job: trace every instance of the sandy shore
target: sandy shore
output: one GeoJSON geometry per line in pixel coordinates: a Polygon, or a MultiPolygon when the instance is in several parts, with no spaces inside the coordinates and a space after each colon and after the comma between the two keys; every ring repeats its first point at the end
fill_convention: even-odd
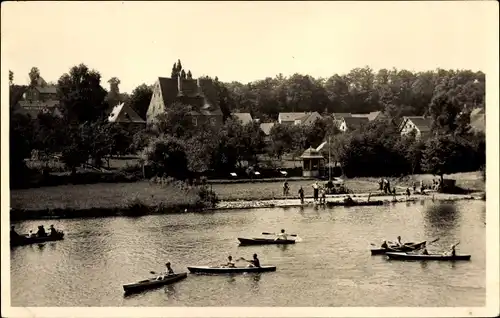
{"type": "MultiPolygon", "coordinates": [[[[425,195],[417,194],[413,194],[409,197],[402,195],[396,195],[395,197],[391,195],[371,195],[368,193],[355,194],[351,195],[354,201],[361,202],[367,202],[370,195],[370,201],[382,201],[386,203],[410,202],[424,200],[446,201],[469,200],[481,200],[484,193],[480,192],[469,194],[447,194],[431,192],[425,195]]],[[[296,207],[314,205],[313,197],[305,197],[305,204],[301,204],[299,198],[262,200],[254,200],[250,201],[246,200],[230,201],[223,201],[219,202],[215,210],[226,209],[240,209],[257,208],[280,207],[296,207]]],[[[346,195],[328,195],[325,202],[340,203],[346,198],[346,195]]]]}

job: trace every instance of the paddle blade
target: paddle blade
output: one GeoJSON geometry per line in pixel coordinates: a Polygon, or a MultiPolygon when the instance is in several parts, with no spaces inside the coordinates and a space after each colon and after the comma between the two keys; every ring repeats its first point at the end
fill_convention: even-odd
{"type": "Polygon", "coordinates": [[[439,241],[440,238],[439,237],[437,238],[430,242],[430,243],[434,243],[438,241],[439,241]]]}
{"type": "Polygon", "coordinates": [[[262,235],[275,235],[275,233],[263,232],[262,231],[262,235]]]}
{"type": "Polygon", "coordinates": [[[153,275],[157,273],[153,271],[150,271],[150,274],[154,274],[153,275]]]}

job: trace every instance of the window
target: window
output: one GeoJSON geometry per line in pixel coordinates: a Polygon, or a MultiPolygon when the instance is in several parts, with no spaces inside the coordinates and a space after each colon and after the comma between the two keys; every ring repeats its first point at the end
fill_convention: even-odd
{"type": "Polygon", "coordinates": [[[197,118],[195,117],[193,117],[192,120],[193,125],[196,126],[197,126],[197,118]]]}

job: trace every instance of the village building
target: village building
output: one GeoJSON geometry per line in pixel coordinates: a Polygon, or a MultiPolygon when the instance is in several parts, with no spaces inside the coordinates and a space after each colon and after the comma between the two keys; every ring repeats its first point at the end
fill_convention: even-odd
{"type": "Polygon", "coordinates": [[[316,120],[320,119],[323,117],[317,112],[290,112],[286,113],[279,113],[278,117],[278,121],[280,124],[301,125],[309,125],[313,124],[316,120]]]}
{"type": "Polygon", "coordinates": [[[363,126],[368,124],[370,120],[366,117],[343,117],[343,118],[339,120],[335,120],[338,128],[341,132],[345,132],[357,130],[361,128],[363,126]]]}
{"type": "Polygon", "coordinates": [[[232,117],[237,119],[244,125],[245,125],[254,121],[250,113],[232,113],[231,115],[232,117]]]}
{"type": "Polygon", "coordinates": [[[431,135],[431,127],[432,123],[430,118],[423,116],[405,116],[399,125],[399,129],[401,136],[407,135],[414,131],[415,133],[415,138],[418,140],[425,139],[431,135]]]}
{"type": "Polygon", "coordinates": [[[58,116],[62,116],[62,115],[58,108],[59,106],[59,101],[57,97],[57,86],[49,84],[41,77],[36,81],[36,85],[32,85],[28,86],[23,94],[22,98],[14,107],[13,112],[21,113],[36,118],[39,113],[49,113],[58,116]]]}
{"type": "Polygon", "coordinates": [[[303,165],[303,177],[317,177],[320,175],[320,171],[323,169],[324,161],[324,157],[314,148],[311,147],[305,151],[301,156],[302,161],[303,165]]]}
{"type": "Polygon", "coordinates": [[[192,107],[190,114],[195,126],[206,122],[215,126],[223,124],[223,114],[217,102],[217,95],[214,84],[211,79],[193,79],[171,78],[159,77],[155,83],[153,89],[153,93],[150,104],[147,111],[146,120],[147,123],[153,123],[158,115],[166,113],[171,105],[175,103],[181,103],[192,107]]]}
{"type": "Polygon", "coordinates": [[[274,127],[275,123],[260,123],[260,129],[263,131],[264,135],[264,140],[267,144],[268,143],[271,141],[270,134],[272,128],[274,127]]]}
{"type": "Polygon", "coordinates": [[[114,107],[108,117],[108,121],[111,123],[116,123],[128,128],[140,128],[146,126],[146,121],[139,116],[135,110],[128,105],[124,103],[120,103],[114,107]]]}

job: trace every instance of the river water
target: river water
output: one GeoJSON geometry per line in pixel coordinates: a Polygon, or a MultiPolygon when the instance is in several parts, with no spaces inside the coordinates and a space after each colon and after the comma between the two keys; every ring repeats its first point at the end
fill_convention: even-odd
{"type": "MultiPolygon", "coordinates": [[[[224,211],[207,214],[186,214],[146,216],[135,218],[120,217],[91,219],[54,220],[45,222],[46,226],[52,224],[68,233],[64,241],[15,248],[11,250],[11,306],[262,306],[485,306],[485,201],[461,201],[446,204],[420,201],[376,207],[334,208],[280,208],[224,211]],[[150,271],[162,271],[165,261],[171,261],[174,271],[187,271],[186,265],[215,265],[224,262],[227,256],[251,258],[252,253],[258,254],[262,264],[277,265],[277,272],[228,276],[190,275],[184,280],[169,286],[129,296],[123,294],[122,285],[151,277],[150,271]],[[471,262],[418,262],[388,261],[385,256],[370,256],[370,243],[380,244],[382,239],[394,240],[400,234],[404,241],[430,240],[439,237],[439,241],[428,246],[429,252],[440,252],[459,240],[458,253],[472,254],[471,262]],[[282,228],[300,235],[301,242],[286,247],[270,246],[238,247],[237,237],[259,237],[261,232],[278,231],[282,228]]],[[[15,224],[19,232],[35,229],[43,221],[24,221],[15,224]]]]}

